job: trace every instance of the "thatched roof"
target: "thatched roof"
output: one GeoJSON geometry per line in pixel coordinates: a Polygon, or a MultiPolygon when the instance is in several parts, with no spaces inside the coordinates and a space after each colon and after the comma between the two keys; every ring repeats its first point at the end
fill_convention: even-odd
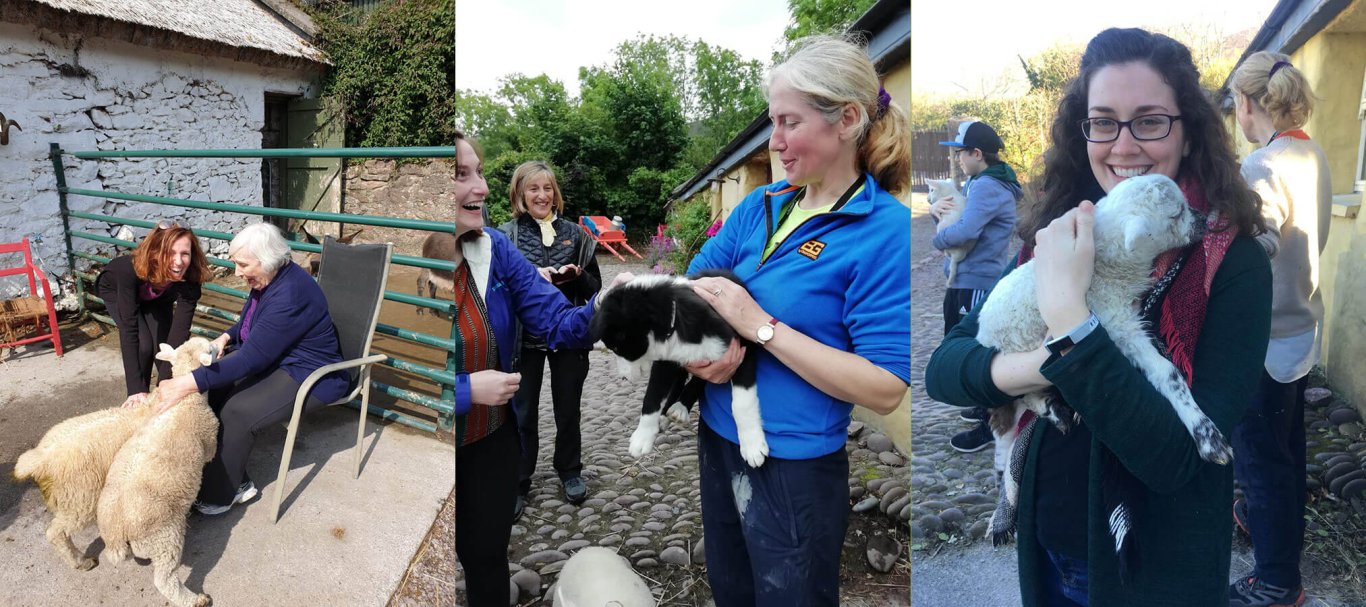
{"type": "Polygon", "coordinates": [[[110,19],[172,32],[193,38],[245,49],[256,49],[278,55],[325,63],[325,55],[311,44],[301,26],[289,22],[278,13],[257,0],[31,0],[58,10],[110,19]]]}

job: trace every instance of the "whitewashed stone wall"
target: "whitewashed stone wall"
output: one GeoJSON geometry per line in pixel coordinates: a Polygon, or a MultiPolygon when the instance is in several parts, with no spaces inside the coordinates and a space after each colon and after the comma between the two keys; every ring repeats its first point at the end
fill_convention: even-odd
{"type": "MultiPolygon", "coordinates": [[[[63,278],[63,308],[74,307],[64,249],[55,176],[48,145],[55,141],[67,150],[260,148],[265,93],[310,95],[314,75],[96,38],[80,40],[0,22],[0,113],[20,124],[22,130],[11,129],[9,145],[0,147],[0,243],[38,234],[43,241],[36,248],[49,272],[63,278]]],[[[261,206],[261,160],[195,159],[128,159],[78,160],[66,155],[65,179],[70,187],[261,206]]],[[[68,198],[70,209],[144,219],[172,218],[193,228],[233,232],[257,217],[77,196],[68,198]]],[[[75,219],[72,229],[113,236],[118,225],[75,219]]],[[[84,240],[72,240],[76,249],[111,254],[111,246],[84,240]]],[[[19,282],[0,280],[0,297],[9,297],[23,288],[19,282]]],[[[202,242],[218,255],[226,251],[226,242],[206,239],[202,242]]],[[[146,230],[135,228],[132,232],[140,239],[146,230]]],[[[89,264],[77,259],[78,268],[89,264]]]]}

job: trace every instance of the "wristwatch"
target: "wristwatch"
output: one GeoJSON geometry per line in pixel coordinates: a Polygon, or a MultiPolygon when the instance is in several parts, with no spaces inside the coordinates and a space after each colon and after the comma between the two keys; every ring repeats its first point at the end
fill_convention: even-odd
{"type": "Polygon", "coordinates": [[[759,326],[755,331],[756,343],[761,346],[765,344],[774,337],[775,329],[779,322],[776,318],[771,317],[767,323],[759,326]]]}
{"type": "Polygon", "coordinates": [[[1053,355],[1058,355],[1077,344],[1099,326],[1099,320],[1093,312],[1079,325],[1066,334],[1046,341],[1044,345],[1053,355]]]}

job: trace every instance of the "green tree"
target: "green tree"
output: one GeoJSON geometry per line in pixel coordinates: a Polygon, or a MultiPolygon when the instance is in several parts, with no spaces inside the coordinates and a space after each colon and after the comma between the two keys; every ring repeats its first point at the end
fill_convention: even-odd
{"type": "Polygon", "coordinates": [[[340,99],[349,146],[383,146],[448,145],[453,141],[457,114],[454,90],[454,0],[415,0],[383,3],[369,14],[362,14],[341,0],[325,0],[312,14],[319,27],[316,42],[334,64],[323,80],[323,94],[340,99]]]}
{"type": "Polygon", "coordinates": [[[860,16],[873,6],[877,0],[788,0],[788,4],[791,20],[784,32],[784,39],[789,43],[802,37],[815,34],[843,33],[860,16]]]}

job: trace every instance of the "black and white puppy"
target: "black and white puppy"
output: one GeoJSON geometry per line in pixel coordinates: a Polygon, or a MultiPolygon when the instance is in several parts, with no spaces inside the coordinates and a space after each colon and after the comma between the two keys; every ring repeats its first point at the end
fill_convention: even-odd
{"type": "MultiPolygon", "coordinates": [[[[666,428],[668,419],[685,424],[693,406],[701,395],[706,382],[688,374],[681,365],[721,358],[733,338],[739,338],[746,349],[745,356],[732,378],[732,412],[736,422],[742,457],[753,467],[760,467],[768,454],[768,445],[764,436],[755,380],[757,351],[753,342],[741,336],[704,300],[693,292],[691,278],[662,275],[643,275],[608,291],[600,300],[592,325],[593,334],[617,355],[618,372],[629,378],[638,378],[649,368],[649,378],[638,427],[632,436],[629,450],[632,457],[640,457],[650,452],[658,432],[666,428]]],[[[715,276],[725,278],[743,287],[744,282],[728,270],[706,270],[692,277],[715,276]]]]}

